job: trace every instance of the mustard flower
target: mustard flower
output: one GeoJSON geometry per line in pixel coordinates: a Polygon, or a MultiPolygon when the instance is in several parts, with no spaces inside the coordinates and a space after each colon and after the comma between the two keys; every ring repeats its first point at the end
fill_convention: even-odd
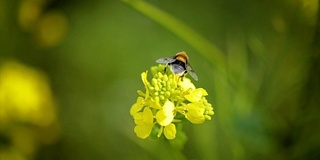
{"type": "Polygon", "coordinates": [[[207,120],[211,120],[211,116],[214,114],[212,105],[207,101],[206,97],[208,94],[204,88],[196,88],[194,84],[186,77],[182,78],[174,74],[169,70],[164,72],[166,65],[160,65],[151,67],[150,69],[152,77],[150,81],[148,79],[148,71],[141,73],[141,78],[145,88],[145,92],[138,90],[138,96],[136,103],[133,104],[130,110],[130,113],[134,120],[136,127],[135,125],[134,131],[138,137],[144,139],[150,136],[153,130],[157,131],[157,137],[161,137],[163,132],[164,138],[171,140],[176,138],[177,131],[175,123],[180,123],[185,119],[194,124],[201,124],[207,120]]]}

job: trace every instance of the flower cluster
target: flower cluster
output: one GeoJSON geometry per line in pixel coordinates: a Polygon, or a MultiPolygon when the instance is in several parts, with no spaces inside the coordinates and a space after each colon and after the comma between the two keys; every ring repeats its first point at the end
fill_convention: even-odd
{"type": "Polygon", "coordinates": [[[212,106],[205,98],[208,94],[203,88],[196,88],[189,78],[184,77],[182,78],[169,71],[164,72],[166,65],[159,65],[151,67],[152,80],[149,82],[147,78],[148,71],[142,73],[141,76],[146,91],[145,92],[138,90],[139,97],[137,99],[136,103],[131,106],[130,113],[133,118],[136,125],[134,131],[138,137],[144,139],[148,137],[153,130],[157,129],[157,137],[159,137],[163,134],[168,139],[174,139],[176,136],[176,127],[175,123],[181,122],[184,118],[194,124],[201,124],[206,120],[210,120],[212,115],[214,114],[212,106]]]}

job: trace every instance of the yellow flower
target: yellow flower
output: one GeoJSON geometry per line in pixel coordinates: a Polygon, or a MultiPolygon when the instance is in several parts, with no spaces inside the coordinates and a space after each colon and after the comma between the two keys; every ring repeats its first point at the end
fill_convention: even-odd
{"type": "Polygon", "coordinates": [[[133,117],[136,125],[134,131],[138,137],[144,139],[150,136],[151,133],[157,133],[157,137],[161,137],[162,133],[164,133],[165,138],[171,140],[176,138],[176,127],[175,123],[179,123],[184,118],[195,124],[201,124],[206,120],[210,120],[213,113],[213,109],[211,104],[207,102],[206,97],[208,94],[204,88],[196,88],[189,78],[181,78],[168,70],[164,73],[165,65],[151,66],[151,73],[152,77],[149,82],[147,77],[148,71],[142,73],[141,78],[146,90],[145,93],[138,89],[138,97],[135,104],[133,104],[130,110],[130,113],[133,117]],[[152,132],[153,129],[156,132],[152,132]]]}
{"type": "Polygon", "coordinates": [[[57,106],[54,97],[50,88],[51,88],[48,77],[43,73],[37,69],[16,61],[8,61],[4,59],[1,59],[0,72],[0,134],[1,140],[0,159],[29,159],[37,156],[37,152],[44,146],[54,144],[60,137],[60,126],[57,120],[57,106]]]}

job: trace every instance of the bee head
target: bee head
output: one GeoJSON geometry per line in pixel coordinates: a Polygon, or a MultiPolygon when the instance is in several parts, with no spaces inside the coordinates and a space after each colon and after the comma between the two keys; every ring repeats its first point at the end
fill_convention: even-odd
{"type": "Polygon", "coordinates": [[[189,59],[187,54],[186,53],[186,52],[181,51],[183,52],[179,52],[175,55],[175,59],[180,61],[184,63],[188,63],[188,59],[189,59]]]}

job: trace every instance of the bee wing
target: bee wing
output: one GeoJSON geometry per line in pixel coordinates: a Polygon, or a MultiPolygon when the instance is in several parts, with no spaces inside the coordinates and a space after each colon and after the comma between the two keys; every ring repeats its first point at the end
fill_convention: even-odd
{"type": "Polygon", "coordinates": [[[166,64],[171,63],[175,61],[174,57],[163,57],[165,58],[160,58],[155,61],[158,63],[166,64]]]}
{"type": "Polygon", "coordinates": [[[192,77],[197,81],[198,81],[198,77],[193,69],[189,63],[186,65],[187,72],[190,74],[191,78],[192,77]]]}

